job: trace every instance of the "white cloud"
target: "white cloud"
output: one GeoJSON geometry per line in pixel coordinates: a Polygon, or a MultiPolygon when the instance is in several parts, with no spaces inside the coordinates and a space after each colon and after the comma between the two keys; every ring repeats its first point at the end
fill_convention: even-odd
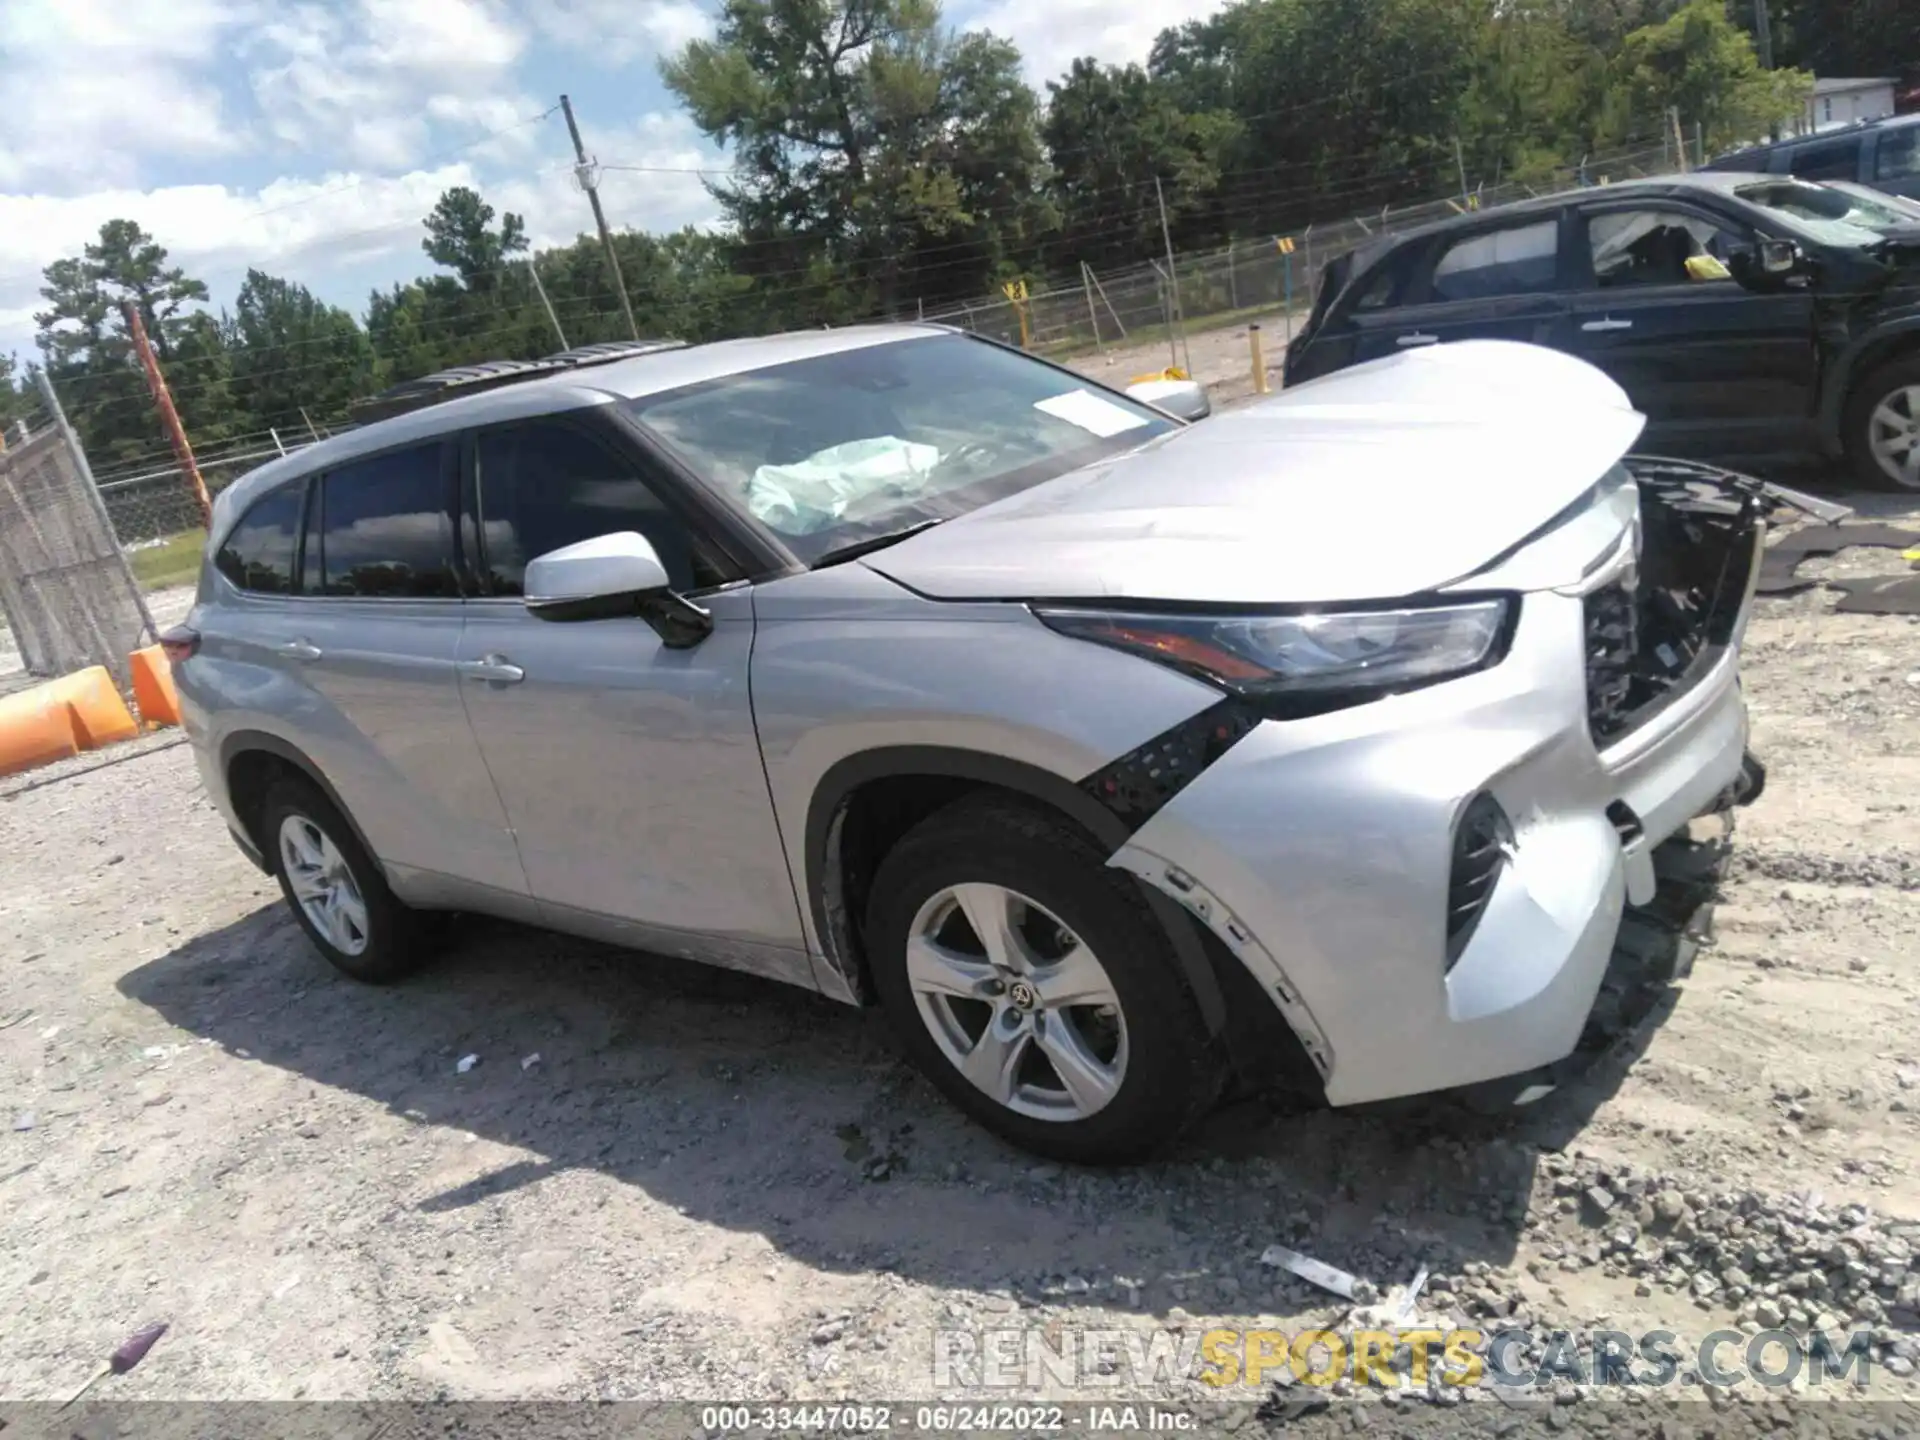
{"type": "Polygon", "coordinates": [[[0,67],[0,185],[55,184],[72,191],[135,179],[140,160],[148,156],[207,157],[238,151],[245,145],[206,70],[232,34],[255,14],[249,0],[174,0],[167,5],[117,3],[113,0],[0,0],[0,33],[6,36],[0,67]]]}
{"type": "Polygon", "coordinates": [[[1016,42],[1021,51],[1029,81],[1039,86],[1062,75],[1075,59],[1087,55],[1108,63],[1144,62],[1159,32],[1207,16],[1223,7],[1224,0],[1164,0],[1154,5],[1131,5],[1122,0],[1050,0],[1037,5],[1028,0],[990,0],[983,5],[967,5],[951,12],[955,21],[971,28],[985,29],[1016,42]]]}
{"type": "Polygon", "coordinates": [[[265,125],[283,145],[374,168],[401,169],[421,162],[431,147],[434,122],[452,122],[471,131],[475,118],[484,116],[490,129],[507,128],[542,108],[515,91],[514,71],[528,39],[525,32],[495,0],[353,0],[346,4],[309,3],[285,6],[247,37],[244,50],[251,64],[249,82],[265,125]]]}
{"type": "MultiPolygon", "coordinates": [[[[82,196],[0,194],[0,351],[30,348],[42,268],[59,257],[78,254],[108,218],[133,218],[167,248],[172,261],[210,284],[215,304],[229,303],[248,265],[288,276],[328,295],[329,280],[385,259],[396,278],[426,273],[433,267],[420,250],[421,222],[444,189],[472,185],[498,210],[523,214],[535,247],[565,244],[594,227],[587,201],[575,186],[557,134],[544,164],[507,179],[491,178],[469,159],[390,176],[337,173],[314,179],[281,179],[254,193],[216,185],[105,189],[82,196]]],[[[719,163],[683,114],[651,114],[602,136],[604,160],[653,167],[642,173],[607,170],[601,194],[613,226],[658,231],[714,221],[717,211],[692,169],[719,163]]],[[[358,310],[365,295],[330,296],[358,310]]]]}
{"type": "Polygon", "coordinates": [[[600,64],[613,67],[679,51],[688,42],[711,34],[713,26],[711,6],[692,0],[523,0],[522,11],[543,36],[600,64]]]}

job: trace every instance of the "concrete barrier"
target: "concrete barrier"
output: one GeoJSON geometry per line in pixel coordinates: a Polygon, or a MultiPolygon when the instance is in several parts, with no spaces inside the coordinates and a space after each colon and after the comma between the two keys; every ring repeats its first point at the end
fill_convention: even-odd
{"type": "Polygon", "coordinates": [[[75,755],[80,748],[69,704],[44,685],[0,699],[0,777],[9,776],[75,755]]]}
{"type": "Polygon", "coordinates": [[[95,667],[48,682],[42,687],[67,704],[71,713],[74,732],[82,749],[95,749],[139,736],[140,728],[118,691],[109,672],[103,667],[95,667]]]}
{"type": "Polygon", "coordinates": [[[140,720],[147,725],[179,725],[181,721],[178,696],[171,675],[170,665],[161,646],[155,645],[133,652],[129,657],[133,693],[140,720]]]}

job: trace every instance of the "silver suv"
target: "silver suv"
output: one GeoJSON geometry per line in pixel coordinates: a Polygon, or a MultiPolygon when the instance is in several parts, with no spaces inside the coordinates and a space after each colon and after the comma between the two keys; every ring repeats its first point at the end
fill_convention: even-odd
{"type": "Polygon", "coordinates": [[[1166,1145],[1233,1084],[1303,1079],[1336,1106],[1449,1088],[1513,1104],[1543,1093],[1580,1041],[1626,935],[1660,913],[1660,843],[1754,786],[1736,659],[1761,551],[1767,488],[1714,470],[1626,459],[1643,423],[1615,384],[1577,359],[1523,345],[1472,341],[1372,363],[1196,424],[1023,353],[933,326],[857,328],[660,351],[421,407],[270,463],[220,495],[194,610],[168,643],[203,779],[245,853],[275,877],[314,945],[349,976],[390,981],[428,954],[423,912],[476,911],[763,975],[886,1011],[911,1059],[960,1107],[1017,1145],[1072,1162],[1124,1161],[1166,1145]]]}

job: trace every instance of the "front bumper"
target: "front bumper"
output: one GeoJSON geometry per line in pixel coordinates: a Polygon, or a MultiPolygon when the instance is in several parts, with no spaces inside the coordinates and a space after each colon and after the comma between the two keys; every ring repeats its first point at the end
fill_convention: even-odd
{"type": "Polygon", "coordinates": [[[1329,1102],[1344,1105],[1469,1086],[1546,1067],[1575,1051],[1606,972],[1626,907],[1654,899],[1654,850],[1740,780],[1749,737],[1737,661],[1759,555],[1757,543],[1732,640],[1646,722],[1616,742],[1597,747],[1589,726],[1582,599],[1549,591],[1526,595],[1508,658],[1496,668],[1452,683],[1312,720],[1260,724],[1153,817],[1111,860],[1179,900],[1220,938],[1274,998],[1320,1068],[1329,1102]],[[1511,823],[1513,843],[1478,921],[1448,970],[1446,921],[1455,828],[1474,796],[1492,794],[1511,823]]]}

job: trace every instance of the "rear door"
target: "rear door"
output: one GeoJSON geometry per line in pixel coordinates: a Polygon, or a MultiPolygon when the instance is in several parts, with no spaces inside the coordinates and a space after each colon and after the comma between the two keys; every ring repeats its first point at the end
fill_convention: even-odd
{"type": "Polygon", "coordinates": [[[1565,344],[1568,306],[1562,269],[1562,214],[1532,214],[1436,237],[1417,259],[1402,289],[1401,303],[1357,304],[1351,319],[1357,334],[1355,361],[1367,361],[1406,350],[1466,339],[1503,339],[1559,347],[1565,344]]]}
{"type": "Polygon", "coordinates": [[[455,666],[464,606],[453,555],[451,515],[457,480],[455,444],[434,440],[343,463],[312,481],[299,598],[285,616],[284,651],[311,693],[311,703],[294,720],[304,747],[338,792],[383,864],[401,871],[402,891],[418,898],[456,898],[462,885],[525,897],[527,886],[502,808],[462,707],[455,666]]]}
{"type": "Polygon", "coordinates": [[[1581,208],[1575,226],[1574,263],[1579,287],[1571,297],[1571,350],[1614,377],[1648,421],[1646,446],[1698,457],[1765,454],[1802,448],[1813,424],[1819,374],[1812,295],[1805,287],[1765,293],[1748,290],[1732,278],[1726,263],[1735,249],[1757,238],[1744,222],[1683,200],[1599,202],[1581,208]]]}

